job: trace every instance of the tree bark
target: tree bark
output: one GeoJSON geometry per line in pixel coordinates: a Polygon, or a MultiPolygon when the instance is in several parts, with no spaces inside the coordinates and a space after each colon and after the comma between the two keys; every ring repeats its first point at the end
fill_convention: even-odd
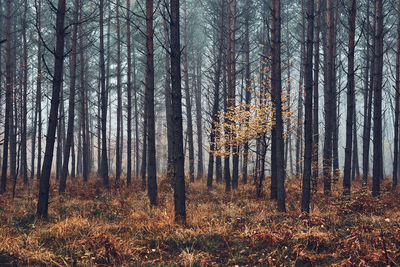
{"type": "Polygon", "coordinates": [[[380,183],[383,178],[383,166],[382,143],[382,89],[383,67],[383,41],[384,37],[383,16],[383,5],[382,0],[375,0],[375,7],[376,11],[375,17],[376,23],[374,40],[375,38],[374,59],[374,81],[373,85],[374,95],[374,107],[373,120],[374,124],[373,139],[373,146],[374,150],[373,157],[373,183],[372,192],[373,196],[378,196],[380,193],[380,183]]]}
{"type": "Polygon", "coordinates": [[[182,115],[181,91],[180,52],[180,47],[179,4],[179,0],[170,0],[170,12],[171,10],[170,25],[171,67],[172,102],[172,114],[173,112],[172,128],[174,132],[173,137],[173,163],[172,170],[173,168],[174,196],[175,221],[182,224],[186,222],[185,188],[184,165],[183,142],[182,115]]]}
{"type": "Polygon", "coordinates": [[[70,65],[70,81],[69,104],[68,119],[67,136],[65,144],[62,171],[60,179],[59,193],[63,193],[65,191],[67,175],[68,175],[69,158],[71,150],[73,147],[74,130],[75,108],[75,93],[76,71],[76,57],[77,35],[77,28],[79,8],[79,0],[74,0],[74,23],[72,35],[72,47],[70,65]]]}
{"type": "Polygon", "coordinates": [[[316,11],[315,18],[316,22],[315,35],[314,74],[313,93],[313,147],[312,180],[312,192],[316,194],[318,184],[319,170],[319,75],[320,53],[319,51],[320,47],[320,42],[321,20],[321,0],[317,0],[316,5],[316,11]]]}
{"type": "Polygon", "coordinates": [[[122,103],[121,80],[121,46],[120,39],[121,41],[120,32],[120,25],[119,12],[120,0],[117,0],[116,5],[116,15],[117,47],[117,102],[117,124],[116,147],[116,181],[118,184],[120,179],[121,173],[121,144],[122,144],[121,140],[122,132],[121,128],[122,122],[122,103]]]}
{"type": "Polygon", "coordinates": [[[7,176],[8,162],[9,142],[10,132],[14,130],[10,126],[10,120],[12,120],[12,108],[13,110],[12,101],[12,92],[13,88],[12,81],[12,73],[11,50],[11,0],[6,0],[6,54],[6,108],[5,112],[4,133],[3,156],[1,185],[0,194],[6,192],[7,176]]]}
{"type": "Polygon", "coordinates": [[[184,85],[186,105],[187,129],[188,140],[189,156],[189,177],[191,182],[195,181],[194,180],[194,156],[193,133],[192,109],[190,89],[189,86],[188,55],[187,57],[188,52],[187,50],[188,46],[187,37],[187,17],[186,4],[186,0],[184,0],[184,9],[183,7],[184,15],[184,19],[183,17],[184,25],[183,33],[184,35],[183,64],[184,68],[184,81],[185,87],[184,85]]]}
{"type": "Polygon", "coordinates": [[[354,67],[355,40],[355,32],[356,10],[356,0],[350,0],[350,9],[348,21],[349,25],[348,53],[348,59],[347,82],[347,108],[346,131],[346,145],[345,152],[344,173],[343,182],[344,194],[346,195],[350,194],[351,186],[351,168],[353,135],[354,113],[355,94],[354,67]]]}
{"type": "Polygon", "coordinates": [[[66,5],[64,0],[58,0],[56,23],[56,44],[54,68],[53,87],[51,102],[50,114],[47,134],[46,139],[46,148],[39,188],[39,195],[36,215],[40,218],[47,218],[48,214],[48,203],[50,183],[50,178],[54,147],[55,135],[57,124],[58,107],[60,101],[59,97],[62,84],[64,53],[64,39],[65,33],[64,22],[66,5]]]}
{"type": "Polygon", "coordinates": [[[102,148],[102,166],[101,175],[103,180],[103,184],[107,187],[109,183],[108,172],[107,145],[107,132],[106,134],[107,126],[107,100],[105,76],[105,70],[104,47],[104,24],[103,20],[104,12],[104,0],[100,0],[99,6],[100,10],[100,22],[99,20],[100,28],[100,59],[101,81],[101,116],[102,148]]]}
{"type": "Polygon", "coordinates": [[[325,116],[325,136],[323,154],[323,166],[324,188],[324,192],[327,196],[331,194],[332,168],[332,139],[333,135],[334,127],[332,120],[337,107],[333,106],[334,100],[333,101],[334,95],[333,83],[334,67],[333,57],[334,49],[334,37],[333,8],[333,0],[326,0],[326,7],[327,8],[326,15],[327,25],[326,58],[326,65],[325,69],[326,73],[326,88],[324,96],[325,116]]]}
{"type": "Polygon", "coordinates": [[[314,24],[314,0],[308,0],[307,15],[306,13],[307,23],[307,37],[305,67],[305,111],[304,134],[305,147],[304,150],[304,170],[303,174],[302,195],[302,206],[301,211],[309,213],[310,199],[310,186],[312,170],[312,145],[313,139],[312,134],[312,119],[313,111],[312,113],[313,87],[313,68],[312,64],[313,50],[314,24]]]}
{"type": "Polygon", "coordinates": [[[127,186],[130,186],[131,182],[132,166],[132,102],[132,94],[131,89],[132,91],[131,82],[131,37],[130,22],[131,24],[130,17],[130,0],[126,0],[127,10],[127,37],[126,35],[127,41],[127,59],[128,63],[127,68],[128,66],[127,73],[127,186]]]}
{"type": "Polygon", "coordinates": [[[154,31],[153,28],[153,0],[146,0],[146,42],[147,54],[146,58],[145,95],[145,106],[148,108],[145,108],[147,120],[147,134],[148,144],[147,148],[148,152],[148,163],[147,167],[148,179],[148,193],[150,201],[150,206],[155,206],[158,204],[157,195],[156,166],[156,158],[155,135],[155,128],[154,105],[154,59],[153,36],[154,31]]]}
{"type": "Polygon", "coordinates": [[[271,91],[275,110],[276,150],[276,154],[277,186],[277,201],[278,211],[284,212],[286,211],[285,202],[285,197],[284,178],[285,174],[284,165],[284,144],[283,131],[282,108],[282,101],[281,96],[282,92],[281,75],[281,27],[280,22],[281,18],[280,11],[280,0],[272,0],[271,37],[271,59],[272,63],[271,72],[271,91]]]}
{"type": "Polygon", "coordinates": [[[396,60],[396,68],[395,103],[395,110],[394,133],[394,147],[393,168],[393,182],[392,187],[394,190],[397,186],[398,165],[399,143],[399,126],[400,104],[400,2],[399,0],[398,13],[397,36],[396,60]]]}

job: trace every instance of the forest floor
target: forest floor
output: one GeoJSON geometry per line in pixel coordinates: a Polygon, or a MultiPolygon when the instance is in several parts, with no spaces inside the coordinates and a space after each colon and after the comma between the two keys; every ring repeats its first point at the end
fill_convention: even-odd
{"type": "Polygon", "coordinates": [[[190,266],[227,265],[252,266],[256,265],[313,266],[335,265],[354,266],[400,266],[400,191],[390,191],[389,182],[384,183],[381,197],[373,199],[369,190],[362,189],[360,183],[354,183],[351,198],[341,196],[339,184],[331,197],[324,196],[321,188],[313,198],[310,216],[300,213],[301,182],[294,179],[287,180],[287,213],[276,212],[276,203],[266,198],[256,199],[254,185],[243,186],[229,194],[225,194],[222,184],[210,191],[206,190],[203,180],[187,185],[187,223],[185,227],[173,223],[173,192],[165,177],[159,177],[159,207],[150,210],[146,193],[140,191],[140,182],[136,179],[130,189],[112,187],[109,191],[102,187],[101,180],[93,178],[85,184],[81,179],[69,180],[66,194],[60,197],[53,179],[49,207],[49,220],[39,222],[34,216],[37,200],[37,182],[31,182],[30,187],[24,189],[22,184],[18,185],[15,198],[9,193],[0,196],[0,265],[80,265],[174,265],[190,266]]]}

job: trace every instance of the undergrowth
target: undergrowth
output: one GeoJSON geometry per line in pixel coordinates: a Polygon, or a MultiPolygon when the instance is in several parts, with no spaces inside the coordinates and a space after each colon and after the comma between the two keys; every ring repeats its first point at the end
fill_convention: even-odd
{"type": "Polygon", "coordinates": [[[168,265],[197,266],[220,265],[245,265],[324,266],[328,265],[351,266],[400,266],[400,191],[388,191],[389,184],[379,198],[373,198],[370,191],[362,188],[356,181],[351,197],[342,197],[340,187],[335,188],[332,196],[324,196],[321,189],[313,196],[310,215],[300,213],[301,183],[293,178],[287,181],[287,213],[277,213],[275,201],[264,198],[256,198],[254,185],[240,185],[239,189],[226,195],[221,184],[207,192],[204,180],[187,184],[187,225],[182,226],[174,224],[172,190],[165,176],[159,176],[159,206],[150,210],[147,194],[140,189],[141,183],[135,179],[130,189],[123,185],[114,185],[109,189],[104,188],[100,179],[92,178],[87,184],[78,178],[68,181],[66,194],[60,196],[53,180],[50,193],[49,218],[45,221],[37,220],[34,215],[37,202],[37,181],[31,181],[28,187],[18,184],[15,199],[9,194],[0,195],[0,264],[71,266],[75,265],[168,265]]]}

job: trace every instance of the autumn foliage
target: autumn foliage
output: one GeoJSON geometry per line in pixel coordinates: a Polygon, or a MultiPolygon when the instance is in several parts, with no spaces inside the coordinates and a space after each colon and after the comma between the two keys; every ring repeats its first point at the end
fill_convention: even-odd
{"type": "Polygon", "coordinates": [[[160,196],[158,208],[149,209],[148,196],[140,190],[140,182],[134,178],[131,189],[112,187],[109,191],[102,187],[100,180],[92,179],[86,184],[80,179],[70,180],[65,196],[59,196],[56,187],[51,187],[52,201],[47,222],[34,219],[37,185],[33,183],[26,189],[19,183],[14,201],[8,194],[0,196],[0,264],[13,263],[36,266],[40,264],[63,266],[74,265],[94,265],[177,264],[185,266],[234,265],[277,265],[316,266],[337,264],[343,266],[380,266],[400,264],[400,191],[388,191],[379,198],[374,198],[356,182],[354,193],[350,198],[335,194],[330,197],[324,196],[321,187],[314,197],[310,215],[300,213],[300,182],[292,178],[287,188],[288,210],[287,214],[276,212],[274,201],[255,198],[254,185],[247,185],[229,194],[225,194],[222,186],[218,185],[208,192],[202,182],[191,183],[188,189],[188,223],[185,227],[174,224],[172,190],[168,181],[164,176],[159,176],[160,196]]]}

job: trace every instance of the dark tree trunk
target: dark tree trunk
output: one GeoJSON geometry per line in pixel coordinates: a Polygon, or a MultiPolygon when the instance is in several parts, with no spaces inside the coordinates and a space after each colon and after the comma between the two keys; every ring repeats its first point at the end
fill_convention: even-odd
{"type": "Polygon", "coordinates": [[[187,38],[187,25],[186,4],[186,0],[184,0],[184,19],[183,17],[184,25],[183,33],[184,35],[184,45],[183,54],[184,78],[185,88],[184,86],[185,94],[186,105],[187,127],[188,144],[189,152],[189,177],[191,182],[195,181],[194,180],[194,156],[193,133],[192,109],[190,89],[189,86],[188,56],[186,55],[188,54],[187,49],[188,45],[187,38]]]}
{"type": "Polygon", "coordinates": [[[174,132],[173,137],[173,158],[172,160],[173,164],[172,169],[173,173],[174,193],[175,221],[184,224],[186,221],[185,188],[184,165],[183,142],[182,116],[181,89],[180,58],[181,57],[180,52],[179,5],[179,0],[170,0],[170,8],[171,12],[170,25],[171,37],[170,35],[171,57],[171,74],[172,96],[172,111],[173,115],[172,126],[174,132]]]}
{"type": "Polygon", "coordinates": [[[55,58],[54,67],[53,88],[48,129],[46,139],[46,149],[39,189],[39,195],[36,215],[40,218],[47,218],[48,214],[48,203],[50,183],[50,178],[55,138],[57,123],[58,108],[60,100],[59,97],[62,84],[64,53],[64,39],[65,33],[64,22],[66,3],[65,5],[65,0],[59,0],[57,8],[56,25],[56,48],[54,56],[55,58]]]}
{"type": "Polygon", "coordinates": [[[122,139],[121,141],[122,132],[121,128],[122,124],[122,103],[121,80],[121,49],[120,38],[121,40],[120,33],[120,25],[119,12],[120,0],[117,0],[116,5],[116,15],[117,47],[117,124],[116,147],[116,181],[118,184],[120,179],[121,173],[121,149],[122,139]]]}
{"type": "Polygon", "coordinates": [[[320,53],[319,51],[320,47],[320,39],[321,17],[321,0],[317,0],[316,7],[316,11],[315,18],[316,22],[315,35],[315,41],[314,72],[313,95],[313,147],[312,180],[312,192],[316,194],[318,184],[319,170],[319,85],[319,75],[320,53]]]}
{"type": "Polygon", "coordinates": [[[67,134],[64,151],[63,163],[61,176],[60,178],[59,193],[63,193],[65,191],[66,183],[68,172],[69,159],[70,153],[73,148],[74,129],[75,109],[75,94],[76,72],[76,57],[77,35],[77,27],[79,7],[79,0],[74,0],[74,23],[72,37],[72,51],[70,63],[70,83],[69,104],[68,119],[67,134]]]}
{"type": "Polygon", "coordinates": [[[285,174],[284,165],[284,144],[283,131],[282,108],[281,96],[282,92],[281,75],[281,27],[280,22],[281,18],[280,13],[280,0],[272,0],[272,4],[271,41],[271,59],[272,63],[271,72],[271,91],[275,110],[276,150],[276,154],[277,186],[277,201],[278,211],[284,212],[286,211],[285,202],[285,197],[284,178],[285,174]]]}
{"type": "Polygon", "coordinates": [[[355,32],[356,10],[356,0],[350,0],[350,11],[348,20],[349,26],[348,53],[348,59],[347,82],[347,108],[346,131],[346,145],[345,152],[344,173],[343,182],[344,194],[350,194],[351,186],[351,169],[353,134],[354,121],[355,99],[354,101],[355,95],[354,66],[355,40],[355,32]]]}
{"type": "MultiPolygon", "coordinates": [[[[167,129],[167,140],[168,144],[167,151],[167,174],[170,179],[171,177],[172,156],[173,147],[172,149],[173,130],[171,125],[172,115],[172,102],[171,87],[170,64],[171,66],[169,48],[165,53],[165,92],[164,90],[165,98],[166,117],[167,129]]],[[[167,25],[167,21],[164,17],[163,21],[164,37],[165,46],[168,47],[169,41],[169,30],[167,25]]],[[[166,12],[165,8],[169,7],[164,7],[163,13],[165,14],[166,12]]]]}
{"type": "Polygon", "coordinates": [[[153,36],[154,31],[153,28],[153,0],[146,0],[146,41],[147,55],[146,59],[145,94],[145,108],[147,120],[148,160],[147,170],[148,176],[148,193],[150,201],[150,206],[156,206],[158,201],[157,200],[157,192],[156,169],[156,158],[155,135],[155,127],[154,104],[154,59],[153,36]]]}
{"type": "Polygon", "coordinates": [[[304,148],[304,170],[303,174],[302,195],[302,206],[301,211],[309,213],[310,199],[310,186],[312,170],[312,145],[313,139],[312,134],[312,118],[313,112],[312,107],[313,93],[313,68],[312,64],[313,50],[314,24],[314,0],[308,0],[307,15],[306,13],[307,23],[307,37],[305,67],[305,111],[304,134],[305,147],[304,148]]]}
{"type": "MultiPolygon", "coordinates": [[[[371,28],[369,19],[370,13],[369,1],[367,1],[367,25],[366,38],[367,42],[366,61],[365,79],[364,98],[364,114],[363,137],[363,186],[366,186],[367,184],[369,172],[369,160],[370,140],[371,122],[372,110],[373,88],[373,82],[374,78],[373,76],[374,56],[370,57],[370,53],[371,47],[373,56],[373,53],[375,38],[372,38],[372,47],[369,45],[369,40],[371,28]],[[367,78],[370,77],[370,80],[367,78]]],[[[375,17],[373,21],[373,30],[375,27],[375,17]]]]}
{"type": "MultiPolygon", "coordinates": [[[[231,64],[230,70],[231,74],[231,83],[232,91],[229,100],[231,100],[230,106],[233,108],[235,107],[236,82],[236,55],[235,51],[236,41],[236,25],[237,9],[237,5],[236,0],[232,0],[232,20],[230,40],[231,40],[231,54],[230,58],[231,64]]],[[[232,188],[234,189],[238,188],[239,172],[239,145],[233,145],[232,148],[232,188]]],[[[233,137],[236,133],[232,132],[233,137]]]]}
{"type": "MultiPolygon", "coordinates": [[[[82,169],[83,180],[86,182],[88,178],[90,166],[89,149],[88,126],[87,102],[86,93],[86,88],[85,79],[87,78],[85,75],[85,64],[84,45],[83,40],[84,40],[82,32],[82,25],[79,28],[79,37],[80,41],[79,45],[80,55],[80,78],[81,108],[81,119],[82,141],[82,169]]],[[[82,18],[82,9],[80,15],[82,18]]]]}
{"type": "MultiPolygon", "coordinates": [[[[250,51],[249,28],[250,12],[248,9],[246,14],[245,21],[245,101],[246,105],[245,109],[248,113],[250,111],[251,91],[251,82],[250,71],[251,67],[250,58],[250,51]]],[[[244,145],[243,158],[243,176],[242,178],[243,184],[247,184],[248,172],[249,145],[249,144],[248,140],[244,145]]]]}
{"type": "Polygon", "coordinates": [[[301,162],[303,129],[302,121],[303,117],[303,94],[304,72],[304,66],[306,49],[305,48],[305,13],[304,0],[301,0],[302,18],[302,26],[301,49],[299,75],[298,103],[297,123],[296,134],[296,177],[300,179],[301,171],[301,162]]]}
{"type": "Polygon", "coordinates": [[[334,123],[332,120],[337,107],[333,106],[334,100],[333,75],[334,77],[334,63],[333,59],[334,47],[334,37],[333,8],[332,0],[326,0],[326,7],[327,33],[326,50],[326,65],[325,69],[326,75],[326,88],[324,96],[325,118],[325,136],[323,152],[323,166],[324,188],[324,192],[327,196],[331,194],[332,168],[332,140],[334,128],[334,123]]]}
{"type": "Polygon", "coordinates": [[[38,118],[38,141],[37,162],[37,166],[36,177],[39,181],[41,176],[42,152],[42,104],[41,106],[42,98],[42,45],[40,37],[41,27],[41,0],[38,0],[36,9],[36,19],[38,35],[38,39],[37,66],[37,88],[36,102],[38,118]]]}
{"type": "MultiPolygon", "coordinates": [[[[212,111],[211,118],[210,146],[207,182],[207,188],[210,189],[212,188],[213,177],[214,159],[213,152],[216,148],[215,144],[217,135],[216,130],[216,125],[219,120],[218,113],[219,109],[220,95],[220,86],[222,59],[223,45],[223,37],[224,17],[223,12],[224,14],[224,0],[220,0],[221,13],[219,17],[218,40],[218,54],[216,60],[216,67],[214,71],[215,72],[214,83],[214,95],[212,111]]],[[[217,172],[217,166],[216,168],[216,174],[217,172]]]]}
{"type": "MultiPolygon", "coordinates": [[[[337,77],[339,81],[339,87],[340,85],[341,77],[340,72],[338,78],[337,75],[336,57],[337,55],[337,32],[338,12],[339,0],[335,0],[335,6],[333,28],[333,55],[332,60],[333,64],[332,85],[333,107],[335,107],[335,111],[332,111],[333,132],[332,137],[332,163],[333,171],[332,169],[333,175],[333,183],[336,184],[339,179],[340,174],[339,161],[339,155],[338,151],[339,147],[339,123],[340,99],[340,95],[341,91],[337,89],[337,77]]],[[[340,59],[340,53],[339,56],[340,59]]]]}
{"type": "Polygon", "coordinates": [[[375,0],[375,17],[376,23],[374,40],[375,38],[374,59],[374,81],[373,85],[374,95],[374,107],[373,120],[374,124],[373,139],[373,183],[372,192],[373,196],[378,196],[380,193],[380,183],[383,178],[383,165],[382,142],[382,95],[383,61],[383,41],[384,37],[383,16],[383,4],[381,0],[375,0]]]}
{"type": "Polygon", "coordinates": [[[127,59],[128,63],[127,68],[128,66],[127,73],[127,186],[130,186],[131,182],[132,168],[132,102],[132,94],[131,89],[132,91],[131,82],[131,46],[130,13],[130,0],[127,0],[126,4],[127,6],[127,34],[126,39],[127,37],[127,59]]]}
{"type": "Polygon", "coordinates": [[[202,178],[203,176],[203,141],[202,118],[202,62],[201,55],[198,54],[197,64],[196,68],[197,74],[196,76],[197,80],[197,89],[195,93],[196,111],[196,118],[197,138],[198,151],[197,178],[198,180],[202,178]]]}
{"type": "Polygon", "coordinates": [[[6,54],[6,108],[5,112],[4,135],[3,154],[2,173],[0,193],[4,193],[6,190],[7,176],[8,162],[9,142],[10,132],[14,130],[10,126],[10,121],[12,118],[12,108],[13,110],[12,101],[12,91],[13,89],[12,80],[11,43],[11,0],[6,0],[6,54]]]}
{"type": "Polygon", "coordinates": [[[104,0],[100,0],[99,6],[100,10],[100,22],[99,20],[100,28],[100,59],[101,81],[101,127],[102,137],[101,135],[102,143],[102,156],[101,154],[102,162],[102,167],[101,174],[103,181],[103,185],[108,186],[109,181],[108,174],[108,170],[107,147],[107,132],[106,134],[107,126],[107,100],[105,76],[105,70],[104,47],[104,24],[103,20],[104,12],[104,0]]]}
{"type": "Polygon", "coordinates": [[[394,133],[394,151],[393,172],[393,182],[392,187],[394,190],[397,186],[398,165],[399,141],[399,126],[400,104],[400,2],[399,0],[398,11],[397,37],[396,60],[396,69],[395,102],[395,110],[394,133]]]}
{"type": "MultiPolygon", "coordinates": [[[[21,142],[21,174],[23,178],[24,184],[26,185],[28,184],[27,163],[27,104],[27,100],[28,88],[27,84],[28,80],[28,56],[27,33],[27,15],[28,5],[27,0],[25,0],[24,3],[23,27],[23,64],[24,68],[23,75],[23,83],[22,104],[22,108],[21,112],[22,117],[21,142]]],[[[1,2],[0,5],[1,7],[1,2]]]]}

